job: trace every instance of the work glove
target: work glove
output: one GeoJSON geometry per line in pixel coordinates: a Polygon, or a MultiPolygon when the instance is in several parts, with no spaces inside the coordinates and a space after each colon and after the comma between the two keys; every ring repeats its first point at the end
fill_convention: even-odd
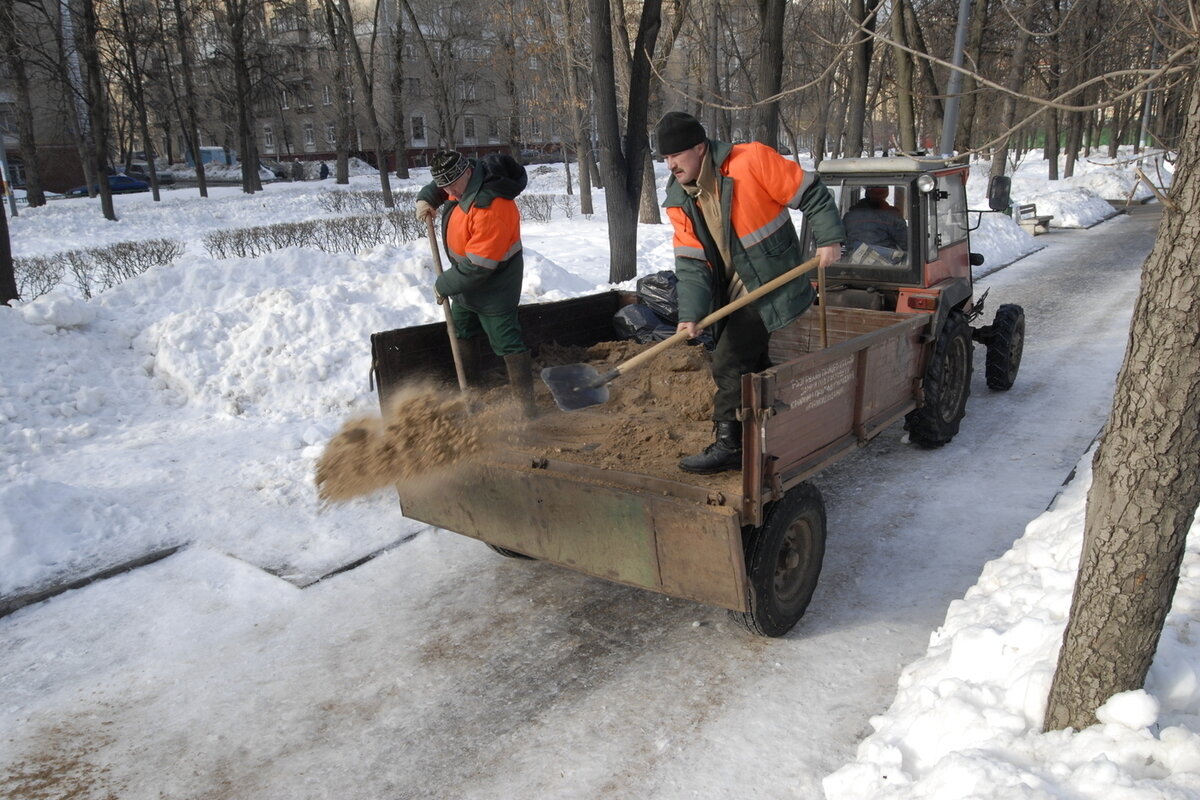
{"type": "Polygon", "coordinates": [[[423,200],[416,200],[415,215],[418,222],[425,223],[433,218],[436,210],[434,206],[423,200]]]}
{"type": "Polygon", "coordinates": [[[446,298],[437,291],[436,286],[433,290],[435,299],[438,305],[444,304],[446,298]]]}

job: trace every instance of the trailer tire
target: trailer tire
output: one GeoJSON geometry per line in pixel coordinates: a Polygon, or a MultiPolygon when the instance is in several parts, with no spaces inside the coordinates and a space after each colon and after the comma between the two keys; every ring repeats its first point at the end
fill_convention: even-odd
{"type": "Polygon", "coordinates": [[[795,487],[769,509],[763,526],[749,530],[745,535],[744,549],[748,583],[748,602],[750,610],[746,612],[729,612],[736,622],[753,634],[770,637],[783,636],[791,630],[805,613],[817,585],[825,550],[826,516],[822,496],[816,487],[806,482],[795,487]]]}
{"type": "Polygon", "coordinates": [[[487,544],[487,546],[495,552],[507,558],[526,560],[535,560],[533,557],[495,545],[487,544]]]}
{"type": "Polygon", "coordinates": [[[1012,387],[1016,379],[1022,358],[1025,327],[1025,318],[1022,306],[1011,304],[1003,304],[997,310],[987,344],[986,365],[986,380],[988,388],[995,391],[1006,391],[1012,387]]]}
{"type": "Polygon", "coordinates": [[[969,323],[962,313],[956,310],[950,312],[936,341],[924,374],[922,384],[924,399],[922,405],[905,416],[911,442],[925,448],[936,448],[945,445],[957,434],[965,411],[970,389],[974,345],[969,323]]]}

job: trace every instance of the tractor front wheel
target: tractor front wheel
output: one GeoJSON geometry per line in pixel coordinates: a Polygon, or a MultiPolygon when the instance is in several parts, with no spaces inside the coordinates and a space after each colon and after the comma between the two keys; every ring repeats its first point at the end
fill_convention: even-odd
{"type": "Polygon", "coordinates": [[[1021,363],[1025,330],[1025,318],[1022,306],[1011,304],[1000,305],[997,310],[987,343],[986,368],[986,380],[989,389],[996,391],[1006,391],[1013,386],[1021,363]]]}
{"type": "Polygon", "coordinates": [[[912,442],[926,448],[940,447],[947,443],[958,433],[969,395],[973,361],[973,345],[971,329],[966,317],[960,311],[951,311],[935,344],[926,367],[922,383],[923,404],[906,416],[906,425],[912,442]]]}
{"type": "Polygon", "coordinates": [[[771,506],[763,526],[746,531],[744,543],[745,562],[747,571],[749,612],[729,612],[736,622],[753,634],[771,637],[782,636],[791,630],[804,614],[815,590],[822,565],[826,533],[826,515],[822,497],[817,487],[803,482],[787,492],[784,498],[771,506]]]}

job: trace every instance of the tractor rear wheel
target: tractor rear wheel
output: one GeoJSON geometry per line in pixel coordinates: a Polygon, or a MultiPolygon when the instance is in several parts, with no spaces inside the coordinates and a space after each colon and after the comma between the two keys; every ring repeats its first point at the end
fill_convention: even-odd
{"type": "Polygon", "coordinates": [[[771,637],[782,636],[791,630],[804,614],[815,590],[823,561],[826,533],[826,515],[822,497],[816,486],[801,482],[770,508],[763,525],[746,533],[744,549],[747,574],[749,612],[729,612],[736,622],[753,634],[771,637]]]}
{"type": "Polygon", "coordinates": [[[1013,387],[1021,362],[1025,329],[1025,318],[1022,306],[1011,304],[1003,304],[997,310],[987,344],[986,367],[986,380],[989,389],[996,391],[1005,391],[1013,387]]]}
{"type": "Polygon", "coordinates": [[[924,401],[922,405],[907,415],[906,424],[912,442],[926,448],[940,447],[949,442],[958,432],[969,395],[973,360],[973,343],[970,325],[962,313],[956,310],[950,312],[936,341],[925,370],[922,384],[924,401]]]}

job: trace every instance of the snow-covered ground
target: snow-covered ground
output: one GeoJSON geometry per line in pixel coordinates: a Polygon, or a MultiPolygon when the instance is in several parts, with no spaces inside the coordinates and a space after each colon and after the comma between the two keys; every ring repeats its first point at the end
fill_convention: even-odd
{"type": "MultiPolygon", "coordinates": [[[[227,646],[264,619],[279,627],[304,613],[301,600],[249,564],[304,585],[350,562],[427,528],[403,518],[390,495],[322,509],[311,486],[315,459],[345,416],[376,405],[368,385],[370,333],[441,320],[430,289],[433,275],[426,241],[393,244],[342,256],[290,248],[256,259],[212,260],[199,244],[206,231],[322,217],[316,193],[338,189],[327,182],[275,183],[249,197],[235,187],[213,187],[205,201],[189,188],[166,190],[157,205],[146,194],[115,197],[120,222],[104,222],[93,199],[58,200],[9,221],[16,257],[146,238],[174,238],[186,243],[186,255],[84,302],[67,289],[0,313],[0,599],[101,569],[165,547],[188,546],[160,565],[26,608],[0,620],[0,764],[18,757],[24,723],[46,709],[67,708],[93,675],[116,671],[149,648],[168,659],[191,658],[224,669],[224,659],[205,654],[218,640],[227,646]],[[149,618],[165,612],[183,628],[156,632],[149,618]],[[181,590],[181,574],[200,588],[181,590]]],[[[1085,455],[1076,477],[1049,512],[1031,522],[1010,552],[988,565],[964,599],[951,605],[944,625],[932,633],[928,654],[905,670],[893,707],[874,721],[857,759],[825,780],[828,798],[903,798],[1200,797],[1200,647],[1190,640],[1200,589],[1194,539],[1147,689],[1114,699],[1102,712],[1103,724],[1079,733],[1039,734],[1041,715],[1069,600],[1090,473],[1085,455]]],[[[553,300],[609,288],[603,196],[595,194],[597,214],[525,225],[525,302],[553,300]]],[[[1075,178],[1049,185],[1041,159],[1029,156],[1014,178],[1013,202],[1033,202],[1059,226],[1088,227],[1114,213],[1107,200],[1149,196],[1128,163],[1081,162],[1075,178]]],[[[985,213],[972,241],[990,271],[1037,249],[1040,243],[1007,218],[985,213]]],[[[670,226],[642,225],[639,234],[639,275],[672,268],[670,226]]],[[[531,168],[532,192],[563,193],[563,172],[559,167],[531,168]]],[[[274,668],[273,656],[250,649],[230,673],[274,668]]],[[[419,539],[411,547],[413,586],[432,564],[419,539]]],[[[395,589],[364,578],[359,602],[370,606],[395,589]]],[[[972,208],[984,208],[985,165],[969,185],[972,208]]],[[[378,176],[355,176],[350,188],[377,189],[378,176]]],[[[188,718],[167,720],[171,735],[187,736],[188,718]]],[[[337,627],[336,615],[328,610],[319,625],[337,627]]],[[[19,775],[3,788],[27,787],[19,775]]],[[[404,189],[428,179],[418,172],[404,189]]]]}

